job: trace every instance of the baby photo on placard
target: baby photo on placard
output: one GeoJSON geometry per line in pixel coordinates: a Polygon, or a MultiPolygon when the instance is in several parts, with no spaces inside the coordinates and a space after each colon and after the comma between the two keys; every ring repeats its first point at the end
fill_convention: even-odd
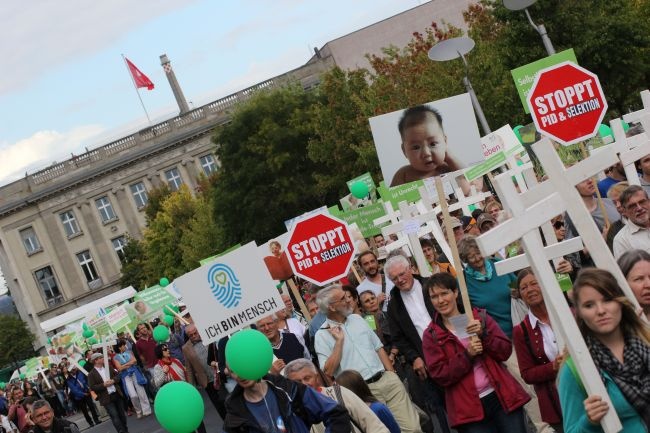
{"type": "Polygon", "coordinates": [[[484,160],[479,130],[469,95],[466,93],[370,118],[369,120],[374,141],[384,179],[391,187],[463,169],[484,160]]]}

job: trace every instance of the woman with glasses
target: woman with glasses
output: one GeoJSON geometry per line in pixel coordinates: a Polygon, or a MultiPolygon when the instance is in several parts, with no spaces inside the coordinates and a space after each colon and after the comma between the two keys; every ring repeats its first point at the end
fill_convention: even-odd
{"type": "Polygon", "coordinates": [[[126,393],[134,406],[138,418],[151,415],[152,411],[144,386],[147,384],[146,378],[137,366],[137,361],[133,353],[127,350],[127,343],[125,339],[120,339],[115,347],[116,353],[113,362],[116,369],[120,374],[122,388],[126,393]]]}
{"type": "Polygon", "coordinates": [[[155,354],[158,360],[154,368],[153,381],[158,389],[168,382],[177,381],[186,381],[186,372],[182,363],[177,359],[171,356],[168,344],[164,343],[156,346],[155,350],[155,354]]]}

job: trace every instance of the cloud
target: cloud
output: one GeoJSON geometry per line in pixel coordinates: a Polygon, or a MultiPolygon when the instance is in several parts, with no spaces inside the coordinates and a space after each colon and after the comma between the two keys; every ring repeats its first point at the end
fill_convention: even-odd
{"type": "Polygon", "coordinates": [[[0,161],[11,161],[11,166],[4,165],[0,174],[0,185],[22,178],[26,172],[32,172],[46,167],[54,161],[62,161],[70,158],[71,153],[79,154],[85,152],[84,146],[94,137],[103,132],[105,128],[100,125],[84,125],[65,132],[50,130],[38,131],[29,137],[10,144],[4,143],[0,144],[0,161]]]}
{"type": "Polygon", "coordinates": [[[70,61],[93,54],[108,46],[134,29],[144,26],[147,22],[172,11],[183,8],[198,0],[159,0],[155,2],[123,0],[100,1],[68,0],[61,2],[46,0],[31,1],[29,6],[21,2],[2,2],[0,9],[0,40],[5,41],[0,46],[0,56],[6,65],[12,65],[3,71],[3,78],[0,82],[0,95],[21,89],[30,82],[51,70],[70,61]]]}

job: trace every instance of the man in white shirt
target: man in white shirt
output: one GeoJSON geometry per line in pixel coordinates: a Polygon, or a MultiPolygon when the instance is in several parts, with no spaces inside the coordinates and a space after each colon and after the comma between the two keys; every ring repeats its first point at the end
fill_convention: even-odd
{"type": "Polygon", "coordinates": [[[326,321],[315,334],[315,349],[324,373],[330,377],[335,377],[344,370],[352,369],[359,372],[375,397],[390,408],[403,433],[420,432],[419,417],[403,384],[396,374],[380,340],[364,319],[353,313],[346,301],[344,293],[340,285],[333,285],[322,289],[318,293],[316,299],[320,309],[327,317],[326,321]]]}
{"type": "Polygon", "coordinates": [[[90,359],[94,367],[88,375],[89,387],[97,393],[97,399],[101,405],[105,408],[108,413],[112,423],[118,433],[128,433],[126,414],[123,401],[119,387],[114,379],[114,372],[110,367],[108,372],[104,366],[104,357],[102,353],[93,353],[90,359]]]}
{"type": "Polygon", "coordinates": [[[437,417],[443,432],[448,433],[449,429],[443,403],[442,391],[428,376],[422,349],[422,336],[432,319],[434,311],[428,296],[424,297],[422,284],[425,280],[419,276],[414,275],[409,260],[400,254],[389,259],[384,266],[385,273],[395,286],[391,291],[391,302],[388,309],[389,327],[391,331],[391,342],[398,347],[399,355],[404,356],[406,363],[406,371],[410,393],[414,401],[428,413],[437,417]]]}
{"type": "Polygon", "coordinates": [[[636,185],[631,185],[622,192],[619,198],[620,203],[626,217],[625,224],[614,239],[613,246],[614,255],[617,259],[627,251],[635,249],[640,249],[650,253],[650,201],[646,192],[643,187],[636,185]]]}
{"type": "Polygon", "coordinates": [[[392,282],[387,280],[384,274],[380,272],[377,256],[372,251],[368,250],[360,254],[357,260],[359,265],[364,272],[366,278],[361,282],[357,288],[357,292],[360,294],[368,290],[372,291],[375,295],[379,304],[383,311],[387,311],[387,307],[389,302],[389,293],[393,286],[392,282]]]}

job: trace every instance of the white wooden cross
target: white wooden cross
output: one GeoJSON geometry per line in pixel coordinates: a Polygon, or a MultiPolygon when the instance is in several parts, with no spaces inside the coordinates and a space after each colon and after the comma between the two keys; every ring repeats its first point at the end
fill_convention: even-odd
{"type": "MultiPolygon", "coordinates": [[[[542,232],[546,245],[544,249],[546,255],[548,259],[553,261],[554,266],[557,268],[560,259],[565,255],[580,251],[585,248],[579,236],[558,243],[555,235],[555,231],[549,220],[541,225],[542,232]]],[[[495,263],[495,269],[498,275],[515,272],[526,267],[530,266],[524,253],[514,257],[499,261],[495,263]]],[[[537,179],[533,169],[529,168],[523,172],[525,183],[531,187],[538,185],[537,179]]],[[[502,203],[507,208],[504,198],[500,197],[502,203]]],[[[523,197],[529,195],[527,192],[521,191],[523,197]]]]}
{"type": "MultiPolygon", "coordinates": [[[[612,407],[612,403],[575,320],[559,320],[560,317],[571,318],[572,313],[564,298],[544,250],[538,227],[552,217],[562,212],[563,204],[561,194],[550,194],[531,206],[526,206],[522,197],[516,190],[506,173],[495,177],[495,187],[512,213],[512,218],[480,236],[476,240],[483,255],[491,254],[520,237],[527,258],[540,284],[554,332],[560,336],[563,341],[568,343],[568,349],[588,395],[598,395],[612,407]]],[[[606,433],[614,433],[621,430],[622,426],[615,411],[610,409],[601,421],[601,425],[606,433]]],[[[582,201],[578,199],[579,204],[584,207],[582,201]]],[[[547,144],[552,147],[550,141],[546,140],[547,144]]],[[[537,147],[534,152],[539,155],[537,147]]]]}
{"type": "Polygon", "coordinates": [[[72,359],[71,363],[80,371],[86,376],[88,376],[88,373],[86,369],[79,364],[79,361],[75,360],[77,359],[72,359]]]}
{"type": "Polygon", "coordinates": [[[48,370],[46,370],[41,366],[35,370],[43,377],[43,378],[49,389],[52,389],[52,387],[45,373],[48,370]]]}
{"type": "MultiPolygon", "coordinates": [[[[373,220],[373,225],[378,226],[383,225],[388,222],[392,224],[398,224],[400,220],[401,214],[399,210],[394,210],[391,201],[386,201],[383,203],[386,215],[373,220]]],[[[408,243],[408,239],[404,238],[400,230],[396,233],[398,240],[393,242],[387,243],[384,247],[387,253],[389,253],[399,248],[403,248],[406,254],[410,254],[409,248],[405,248],[408,243]]]]}
{"type": "Polygon", "coordinates": [[[106,372],[110,377],[108,350],[108,346],[113,346],[117,344],[117,341],[113,340],[107,338],[103,341],[99,343],[92,346],[91,349],[102,349],[104,360],[104,365],[106,372]]]}
{"type": "Polygon", "coordinates": [[[650,154],[650,111],[649,111],[638,118],[646,132],[627,138],[620,118],[614,119],[609,123],[616,141],[612,144],[619,154],[619,158],[624,168],[627,180],[630,185],[640,185],[640,180],[635,165],[636,161],[650,154]]]}
{"type": "Polygon", "coordinates": [[[434,238],[440,247],[443,253],[454,267],[456,269],[462,269],[462,264],[454,262],[451,248],[437,219],[437,214],[442,211],[439,205],[434,209],[433,204],[438,202],[437,195],[431,196],[428,189],[424,188],[420,188],[420,195],[422,200],[417,204],[419,212],[422,214],[432,211],[436,213],[436,217],[429,220],[428,224],[434,237],[434,238]]]}
{"type": "Polygon", "coordinates": [[[650,110],[650,90],[645,90],[640,92],[643,108],[640,110],[630,113],[624,115],[623,118],[625,122],[629,123],[638,121],[642,115],[647,114],[650,110]]]}
{"type": "Polygon", "coordinates": [[[565,168],[549,139],[545,139],[534,144],[533,149],[550,180],[538,185],[543,189],[543,185],[548,183],[551,190],[555,191],[563,204],[556,215],[565,209],[569,215],[573,224],[590,254],[596,266],[612,273],[630,301],[636,309],[641,308],[608,247],[600,231],[594,222],[592,216],[586,208],[576,189],[568,186],[572,186],[602,170],[618,158],[615,149],[609,146],[569,168],[565,168]]]}
{"type": "Polygon", "coordinates": [[[420,271],[420,275],[427,278],[431,275],[428,264],[422,250],[419,239],[420,226],[430,220],[436,218],[434,211],[419,214],[415,206],[403,201],[399,203],[399,207],[401,215],[400,221],[382,228],[382,234],[385,236],[402,232],[407,235],[409,245],[413,256],[420,271]]]}

